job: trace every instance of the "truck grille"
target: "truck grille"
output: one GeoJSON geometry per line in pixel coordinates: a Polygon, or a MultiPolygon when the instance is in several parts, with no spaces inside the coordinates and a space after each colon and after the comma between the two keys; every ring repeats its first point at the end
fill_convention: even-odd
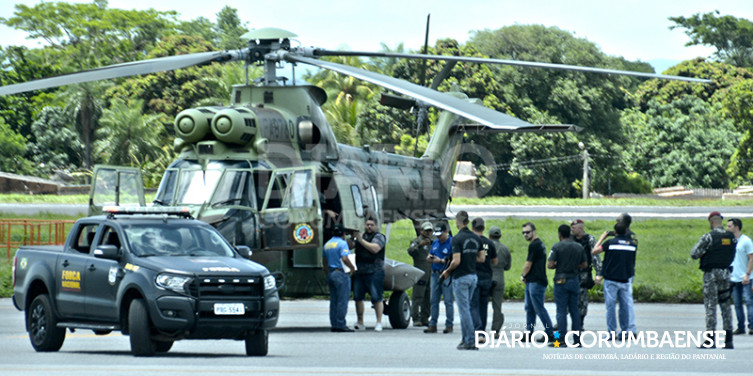
{"type": "Polygon", "coordinates": [[[199,276],[194,283],[189,286],[190,295],[202,299],[215,299],[222,300],[226,298],[263,296],[263,278],[261,277],[215,276],[199,276]]]}

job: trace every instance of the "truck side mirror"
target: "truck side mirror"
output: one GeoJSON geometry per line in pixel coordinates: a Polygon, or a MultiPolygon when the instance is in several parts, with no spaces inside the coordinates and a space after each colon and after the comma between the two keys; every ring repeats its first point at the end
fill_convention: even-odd
{"type": "Polygon", "coordinates": [[[121,255],[119,247],[112,245],[100,245],[93,251],[94,257],[98,258],[114,260],[119,260],[121,255]]]}
{"type": "Polygon", "coordinates": [[[242,257],[247,259],[251,259],[253,252],[248,246],[242,245],[238,245],[240,246],[236,246],[236,249],[242,257]]]}

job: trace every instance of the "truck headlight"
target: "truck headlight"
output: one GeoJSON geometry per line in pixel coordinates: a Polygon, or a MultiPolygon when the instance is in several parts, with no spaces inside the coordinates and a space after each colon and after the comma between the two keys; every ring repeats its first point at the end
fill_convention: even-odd
{"type": "Polygon", "coordinates": [[[179,275],[166,273],[162,273],[157,276],[155,281],[157,286],[166,289],[174,291],[180,293],[186,293],[186,288],[184,287],[191,282],[192,278],[188,276],[179,275]]]}
{"type": "Polygon", "coordinates": [[[264,277],[264,290],[270,290],[275,288],[276,286],[276,282],[275,277],[271,275],[268,275],[264,277]]]}

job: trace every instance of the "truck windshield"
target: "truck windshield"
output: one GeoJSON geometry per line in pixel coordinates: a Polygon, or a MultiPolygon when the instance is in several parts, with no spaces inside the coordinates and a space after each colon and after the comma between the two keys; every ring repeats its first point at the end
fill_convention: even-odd
{"type": "Polygon", "coordinates": [[[152,256],[214,256],[233,257],[234,253],[230,245],[215,230],[201,226],[182,226],[178,227],[173,224],[166,223],[137,224],[124,226],[125,233],[134,254],[141,257],[152,256]]]}

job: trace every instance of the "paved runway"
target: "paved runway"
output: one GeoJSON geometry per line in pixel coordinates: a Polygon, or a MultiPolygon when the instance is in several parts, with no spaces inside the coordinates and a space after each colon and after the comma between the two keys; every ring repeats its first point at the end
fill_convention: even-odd
{"type": "MultiPolygon", "coordinates": [[[[15,310],[9,299],[0,299],[0,375],[250,375],[490,375],[503,374],[526,375],[682,375],[750,374],[753,349],[753,336],[735,336],[735,350],[683,348],[671,347],[668,342],[657,348],[651,348],[648,343],[619,348],[595,345],[590,348],[568,349],[499,346],[482,348],[478,351],[461,351],[454,349],[460,339],[459,320],[455,319],[456,331],[451,334],[424,334],[421,327],[395,331],[386,324],[384,332],[330,333],[328,327],[328,302],[324,300],[297,300],[282,302],[280,327],[270,334],[270,348],[268,357],[259,358],[245,357],[243,342],[226,340],[220,341],[178,341],[167,354],[152,358],[135,358],[130,354],[128,338],[117,333],[99,337],[86,330],[70,334],[59,353],[34,353],[25,332],[22,313],[15,310]]],[[[650,331],[673,336],[701,330],[704,324],[702,305],[637,304],[636,311],[638,330],[647,335],[650,331]]],[[[525,320],[522,302],[505,302],[506,332],[510,335],[524,326],[525,320]]],[[[604,304],[591,304],[585,328],[591,331],[605,330],[604,304]]],[[[371,329],[374,323],[373,312],[367,312],[366,324],[371,329]]],[[[352,326],[355,317],[352,301],[347,322],[352,326]]],[[[550,314],[554,317],[555,309],[553,303],[546,303],[550,314]]],[[[673,344],[685,345],[672,339],[673,344]]]]}

